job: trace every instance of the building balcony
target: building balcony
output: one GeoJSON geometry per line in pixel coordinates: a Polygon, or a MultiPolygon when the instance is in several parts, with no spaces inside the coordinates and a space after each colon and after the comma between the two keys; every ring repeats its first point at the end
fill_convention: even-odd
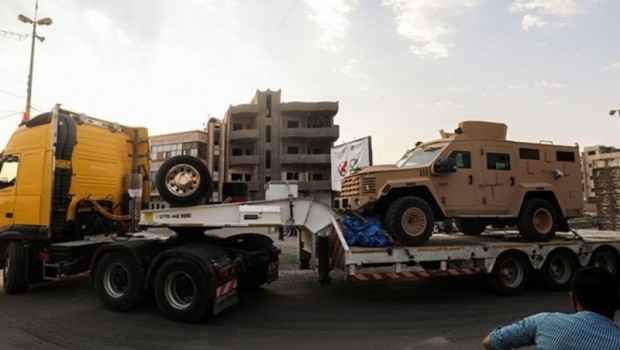
{"type": "Polygon", "coordinates": [[[339,127],[340,126],[336,125],[331,127],[317,128],[282,128],[280,132],[283,139],[293,139],[297,138],[302,139],[312,139],[330,141],[336,141],[339,136],[339,127]]]}
{"type": "Polygon", "coordinates": [[[230,131],[230,132],[229,136],[230,140],[244,141],[245,140],[256,140],[260,138],[260,133],[258,129],[244,129],[240,130],[230,131]]]}
{"type": "Polygon", "coordinates": [[[230,106],[227,114],[231,117],[240,116],[255,116],[259,114],[260,112],[260,106],[256,104],[240,104],[242,105],[230,106]]]}
{"type": "Polygon", "coordinates": [[[298,190],[301,191],[305,192],[324,191],[331,191],[331,181],[327,180],[323,180],[325,181],[299,181],[298,184],[298,190]]]}
{"type": "Polygon", "coordinates": [[[283,114],[302,114],[306,115],[311,114],[320,114],[331,117],[335,116],[338,112],[338,102],[290,102],[286,103],[281,103],[281,110],[283,114]]]}
{"type": "Polygon", "coordinates": [[[331,164],[331,154],[285,154],[280,156],[280,162],[283,164],[331,164]]]}
{"type": "Polygon", "coordinates": [[[229,159],[229,166],[248,165],[258,165],[260,162],[260,157],[257,155],[244,155],[242,156],[230,156],[229,159]]]}

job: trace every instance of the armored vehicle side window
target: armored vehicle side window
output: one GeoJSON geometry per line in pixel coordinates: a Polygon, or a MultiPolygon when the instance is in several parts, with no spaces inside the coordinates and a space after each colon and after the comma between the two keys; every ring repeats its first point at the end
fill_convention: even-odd
{"type": "Polygon", "coordinates": [[[487,153],[487,169],[492,170],[510,170],[510,154],[494,153],[487,153]]]}
{"type": "Polygon", "coordinates": [[[455,159],[457,167],[459,168],[463,168],[470,169],[471,167],[471,153],[468,151],[460,151],[456,150],[451,153],[449,157],[455,159]]]}
{"type": "Polygon", "coordinates": [[[519,148],[519,153],[520,159],[539,160],[540,158],[540,153],[538,149],[519,148]]]}
{"type": "Polygon", "coordinates": [[[575,162],[575,154],[572,152],[561,151],[557,151],[556,153],[556,157],[557,161],[564,162],[575,162]]]}
{"type": "Polygon", "coordinates": [[[17,175],[18,165],[18,158],[13,156],[9,156],[0,160],[0,189],[14,186],[17,175]]]}
{"type": "Polygon", "coordinates": [[[412,152],[408,153],[396,163],[398,167],[408,166],[412,166],[426,164],[430,163],[440,152],[443,148],[443,146],[436,147],[422,147],[414,149],[412,152]]]}

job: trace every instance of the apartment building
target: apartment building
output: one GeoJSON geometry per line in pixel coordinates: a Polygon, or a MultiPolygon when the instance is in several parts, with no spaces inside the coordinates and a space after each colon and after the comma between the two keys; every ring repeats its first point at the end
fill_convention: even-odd
{"type": "Polygon", "coordinates": [[[582,179],[585,204],[585,211],[588,213],[597,213],[597,201],[595,189],[595,180],[594,176],[596,170],[605,167],[617,166],[620,162],[620,150],[612,146],[596,145],[584,147],[582,154],[582,179]]]}
{"type": "Polygon", "coordinates": [[[300,196],[312,197],[331,203],[331,178],[330,150],[339,136],[339,127],[333,123],[338,110],[338,102],[281,102],[281,90],[275,91],[257,91],[251,103],[230,106],[222,121],[222,134],[225,138],[225,181],[240,181],[248,183],[250,198],[256,200],[265,199],[265,184],[271,181],[297,181],[300,196]]]}

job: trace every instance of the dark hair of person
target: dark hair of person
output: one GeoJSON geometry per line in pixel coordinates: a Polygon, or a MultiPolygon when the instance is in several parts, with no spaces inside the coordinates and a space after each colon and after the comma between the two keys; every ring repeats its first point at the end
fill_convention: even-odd
{"type": "Polygon", "coordinates": [[[602,268],[591,266],[578,269],[575,273],[571,282],[571,290],[575,295],[582,307],[586,310],[598,313],[613,320],[615,312],[620,305],[619,289],[617,283],[612,275],[608,270],[602,268]]]}

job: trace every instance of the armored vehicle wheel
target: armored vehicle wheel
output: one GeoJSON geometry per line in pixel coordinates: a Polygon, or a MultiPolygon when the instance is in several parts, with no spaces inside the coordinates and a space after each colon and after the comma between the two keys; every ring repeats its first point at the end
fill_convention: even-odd
{"type": "Polygon", "coordinates": [[[211,304],[208,287],[207,277],[198,265],[192,262],[185,260],[174,258],[165,262],[158,271],[155,280],[155,284],[154,288],[155,298],[161,312],[168,317],[177,321],[190,323],[195,322],[202,318],[207,312],[211,304]]]}
{"type": "Polygon", "coordinates": [[[188,206],[200,204],[210,199],[213,190],[211,177],[206,166],[200,159],[191,156],[181,155],[170,158],[165,161],[158,171],[156,181],[156,186],[161,197],[173,206],[188,206]]]}
{"type": "Polygon", "coordinates": [[[529,279],[529,265],[523,256],[517,252],[513,251],[509,251],[501,254],[496,260],[490,275],[491,283],[497,293],[500,295],[508,296],[520,294],[527,286],[529,279]]]}
{"type": "Polygon", "coordinates": [[[13,241],[8,244],[6,251],[5,265],[3,272],[3,281],[4,289],[7,294],[19,294],[23,293],[28,289],[26,255],[26,250],[21,242],[13,241]]]}
{"type": "Polygon", "coordinates": [[[466,235],[472,236],[476,236],[481,234],[485,230],[486,226],[486,222],[480,219],[474,218],[461,218],[456,220],[456,224],[459,231],[466,235]]]}
{"type": "Polygon", "coordinates": [[[434,215],[429,205],[423,199],[413,196],[406,196],[398,199],[391,204],[388,208],[385,217],[385,224],[388,231],[393,237],[403,245],[408,246],[418,246],[422,245],[431,237],[434,224],[434,215]]]}
{"type": "Polygon", "coordinates": [[[96,295],[102,304],[108,309],[114,311],[121,312],[129,310],[137,306],[142,299],[143,293],[140,284],[140,272],[136,263],[128,254],[119,252],[111,252],[106,254],[97,262],[94,273],[94,287],[96,295]]]}
{"type": "Polygon", "coordinates": [[[557,214],[555,209],[548,201],[538,198],[527,200],[523,206],[520,214],[517,220],[517,226],[522,237],[529,241],[538,242],[547,242],[554,238],[556,232],[558,220],[557,214]]]}
{"type": "Polygon", "coordinates": [[[549,254],[541,270],[539,271],[542,283],[547,289],[554,290],[566,290],[569,288],[571,279],[576,267],[576,264],[570,252],[568,251],[556,250],[549,254]]]}

